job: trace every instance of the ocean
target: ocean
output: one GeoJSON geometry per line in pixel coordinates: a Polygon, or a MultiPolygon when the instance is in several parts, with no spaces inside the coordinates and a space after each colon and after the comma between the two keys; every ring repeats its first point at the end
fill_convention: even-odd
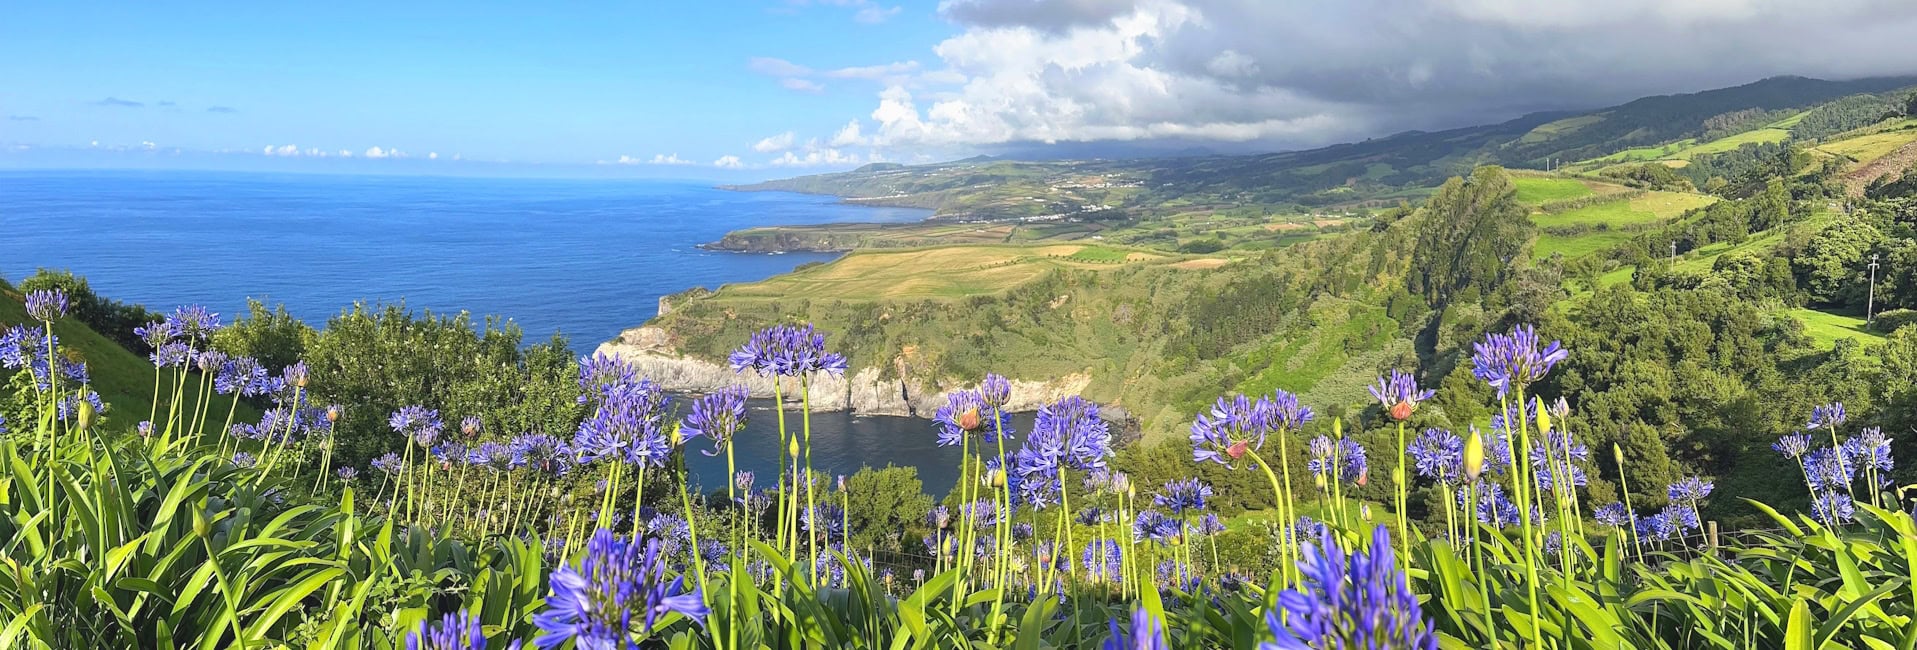
{"type": "MultiPolygon", "coordinates": [[[[562,332],[580,354],[656,315],[658,297],[693,287],[764,279],[808,262],[831,260],[831,254],[754,255],[707,251],[695,247],[736,229],[756,226],[837,222],[910,222],[928,216],[924,210],[846,205],[831,197],[719,190],[699,183],[644,180],[571,180],[92,170],[0,173],[0,276],[19,280],[41,267],[70,270],[86,277],[99,295],[164,311],[183,304],[205,304],[230,320],[244,313],[247,298],[285,305],[292,314],[316,326],[356,301],[400,303],[415,310],[507,316],[524,328],[528,342],[562,332]]],[[[929,490],[940,494],[956,480],[956,451],[932,447],[930,422],[910,418],[858,417],[840,413],[820,415],[814,422],[815,461],[822,472],[849,473],[864,465],[919,465],[929,490]]],[[[776,476],[777,444],[740,446],[740,467],[776,476]]],[[[723,459],[688,456],[703,486],[724,487],[723,459]]],[[[750,438],[776,438],[769,411],[761,411],[750,438]]]]}

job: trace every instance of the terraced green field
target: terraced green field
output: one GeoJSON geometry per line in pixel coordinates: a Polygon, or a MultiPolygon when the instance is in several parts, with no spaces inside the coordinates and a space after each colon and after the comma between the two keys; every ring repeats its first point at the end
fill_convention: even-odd
{"type": "Polygon", "coordinates": [[[1837,314],[1804,308],[1790,310],[1789,314],[1804,324],[1806,333],[1822,347],[1827,348],[1834,347],[1837,340],[1844,338],[1854,338],[1863,343],[1874,343],[1883,341],[1885,337],[1881,334],[1864,329],[1864,319],[1859,317],[1837,314]]]}
{"type": "Polygon", "coordinates": [[[1541,258],[1560,252],[1567,257],[1577,257],[1601,251],[1627,241],[1637,233],[1630,228],[1678,217],[1686,211],[1708,205],[1717,199],[1706,195],[1660,191],[1647,193],[1634,199],[1613,201],[1562,212],[1533,215],[1533,222],[1543,228],[1580,226],[1589,227],[1587,231],[1573,235],[1540,234],[1533,253],[1541,258]]]}
{"type": "Polygon", "coordinates": [[[942,299],[998,294],[1057,268],[1110,269],[1133,264],[1157,264],[1178,259],[1160,253],[1114,246],[1069,244],[1029,246],[1003,245],[973,246],[947,246],[902,250],[866,250],[849,254],[833,262],[756,282],[727,285],[718,292],[722,297],[746,299],[803,296],[813,300],[942,299]]]}
{"type": "Polygon", "coordinates": [[[1517,189],[1516,197],[1519,202],[1529,205],[1538,205],[1549,202],[1580,198],[1596,194],[1585,182],[1574,179],[1536,176],[1514,176],[1512,180],[1517,189]]]}

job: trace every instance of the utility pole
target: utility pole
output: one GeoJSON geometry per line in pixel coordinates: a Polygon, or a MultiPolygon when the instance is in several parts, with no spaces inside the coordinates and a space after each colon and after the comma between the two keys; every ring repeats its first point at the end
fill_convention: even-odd
{"type": "Polygon", "coordinates": [[[1867,294],[1866,326],[1870,324],[1873,318],[1874,312],[1874,291],[1875,275],[1879,265],[1877,253],[1873,253],[1870,262],[1867,266],[1869,273],[1869,288],[1867,294]]]}
{"type": "Polygon", "coordinates": [[[1675,261],[1677,242],[1674,240],[1670,242],[1670,266],[1673,271],[1675,267],[1675,261]]]}

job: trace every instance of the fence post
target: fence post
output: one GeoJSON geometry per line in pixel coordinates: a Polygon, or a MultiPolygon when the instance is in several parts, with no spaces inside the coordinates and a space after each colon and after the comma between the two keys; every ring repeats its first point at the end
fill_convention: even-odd
{"type": "Polygon", "coordinates": [[[1716,520],[1706,521],[1707,544],[1713,556],[1715,556],[1719,547],[1719,525],[1716,520]]]}

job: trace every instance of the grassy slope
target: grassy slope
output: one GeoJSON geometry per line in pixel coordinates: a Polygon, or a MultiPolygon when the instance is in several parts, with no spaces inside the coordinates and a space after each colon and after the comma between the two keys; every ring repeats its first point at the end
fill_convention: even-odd
{"type": "Polygon", "coordinates": [[[1881,157],[1905,145],[1917,140],[1917,118],[1906,118],[1899,120],[1894,120],[1872,127],[1865,134],[1824,143],[1812,148],[1816,152],[1847,157],[1862,162],[1867,162],[1881,157]]]}
{"type": "Polygon", "coordinates": [[[1596,194],[1587,183],[1576,179],[1538,176],[1514,176],[1512,180],[1517,189],[1516,199],[1521,203],[1534,206],[1549,202],[1581,198],[1596,194]]]}
{"type": "MultiPolygon", "coordinates": [[[[109,405],[107,416],[113,426],[128,427],[148,417],[153,387],[153,368],[146,359],[129,351],[73,319],[65,319],[54,324],[54,332],[62,348],[87,364],[91,375],[91,385],[109,405]]],[[[10,285],[0,285],[0,328],[29,322],[20,294],[10,285]]]]}
{"type": "Polygon", "coordinates": [[[1707,205],[1715,201],[1714,197],[1691,193],[1658,191],[1627,200],[1612,201],[1562,212],[1534,215],[1533,221],[1543,228],[1558,226],[1610,226],[1603,230],[1594,229],[1574,235],[1540,234],[1534,252],[1540,259],[1559,252],[1568,257],[1577,257],[1601,251],[1628,240],[1635,235],[1628,227],[1639,226],[1677,217],[1686,211],[1707,205]]]}
{"type": "Polygon", "coordinates": [[[1866,330],[1863,318],[1803,308],[1788,311],[1791,316],[1804,323],[1806,333],[1822,347],[1833,348],[1837,340],[1844,338],[1854,338],[1865,344],[1881,342],[1886,338],[1881,334],[1866,330]]]}
{"type": "Polygon", "coordinates": [[[1145,250],[1103,245],[1055,244],[1036,246],[945,246],[897,251],[859,251],[830,264],[805,269],[758,282],[729,285],[720,290],[721,297],[733,299],[774,299],[798,295],[816,299],[868,300],[877,299],[949,299],[1000,294],[1057,268],[1108,269],[1133,264],[1156,264],[1174,259],[1168,256],[1145,250]]]}

